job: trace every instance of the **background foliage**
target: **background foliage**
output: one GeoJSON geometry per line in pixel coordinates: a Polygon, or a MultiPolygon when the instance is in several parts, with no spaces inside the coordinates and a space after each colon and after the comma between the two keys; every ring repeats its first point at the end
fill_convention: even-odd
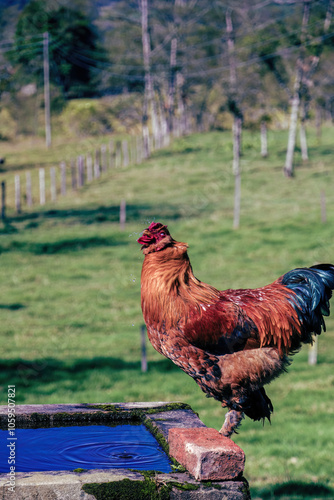
{"type": "MultiPolygon", "coordinates": [[[[185,0],[150,0],[149,5],[150,66],[157,104],[163,109],[170,106],[169,97],[173,78],[176,86],[174,100],[181,99],[196,124],[205,128],[228,128],[230,71],[230,56],[225,14],[230,10],[233,27],[234,52],[238,84],[235,98],[242,109],[246,126],[254,126],[265,116],[271,116],[273,125],[284,125],[281,114],[288,110],[295,80],[296,61],[303,47],[304,72],[308,72],[316,56],[321,58],[313,75],[305,82],[303,92],[307,97],[311,118],[315,116],[316,109],[329,116],[333,113],[333,27],[324,30],[331,0],[312,0],[306,34],[302,28],[303,2],[298,0],[286,2],[248,0],[232,2],[218,0],[208,3],[204,0],[189,1],[185,0]],[[174,66],[171,62],[173,38],[177,45],[174,66]]],[[[33,0],[0,4],[0,95],[0,106],[10,114],[11,119],[18,122],[18,132],[38,134],[36,123],[21,129],[19,113],[22,107],[28,107],[36,122],[44,123],[37,110],[43,109],[43,33],[48,31],[50,38],[49,52],[52,106],[53,114],[60,112],[69,100],[87,96],[94,97],[135,93],[141,98],[144,91],[144,68],[143,64],[140,2],[113,1],[109,2],[73,1],[70,6],[65,2],[33,0]],[[37,86],[26,94],[26,84],[37,86]]]]}

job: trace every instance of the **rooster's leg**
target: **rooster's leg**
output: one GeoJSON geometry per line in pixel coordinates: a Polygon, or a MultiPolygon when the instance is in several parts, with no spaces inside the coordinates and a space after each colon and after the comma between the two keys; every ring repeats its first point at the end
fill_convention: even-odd
{"type": "Polygon", "coordinates": [[[235,429],[239,427],[244,416],[243,412],[238,411],[234,410],[231,410],[227,412],[225,416],[225,420],[223,425],[219,432],[226,437],[230,437],[235,431],[235,429]]]}

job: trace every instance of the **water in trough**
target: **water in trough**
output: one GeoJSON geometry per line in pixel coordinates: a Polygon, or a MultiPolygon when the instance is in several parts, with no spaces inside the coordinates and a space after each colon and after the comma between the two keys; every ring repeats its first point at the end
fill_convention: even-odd
{"type": "Polygon", "coordinates": [[[87,469],[105,469],[118,468],[145,470],[157,470],[163,472],[171,472],[171,462],[156,440],[144,425],[132,425],[128,424],[113,426],[97,425],[43,428],[33,429],[15,429],[15,438],[9,436],[7,431],[0,431],[0,472],[8,474],[9,443],[15,443],[15,472],[74,470],[78,468],[87,469]]]}

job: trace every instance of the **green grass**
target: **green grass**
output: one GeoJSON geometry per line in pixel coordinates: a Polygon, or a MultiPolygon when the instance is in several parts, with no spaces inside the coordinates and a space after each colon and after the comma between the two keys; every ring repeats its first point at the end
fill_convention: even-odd
{"type": "MultiPolygon", "coordinates": [[[[269,138],[269,158],[261,159],[258,134],[246,132],[243,139],[241,228],[233,231],[233,177],[231,172],[232,146],[229,132],[195,135],[175,141],[170,150],[157,151],[150,160],[140,165],[114,170],[80,191],[58,199],[57,203],[34,207],[17,217],[12,206],[8,207],[9,221],[0,231],[1,265],[0,269],[1,359],[1,403],[6,404],[6,386],[16,384],[17,403],[57,403],[137,401],[182,401],[190,404],[206,424],[219,429],[224,419],[224,413],[218,402],[206,398],[194,381],[148,346],[149,371],[143,375],[140,370],[140,277],[142,258],[136,239],[151,220],[166,222],[175,239],[188,242],[191,261],[197,277],[220,288],[255,287],[269,283],[293,267],[334,260],[333,224],[334,220],[334,177],[331,128],[324,131],[320,142],[310,130],[310,161],[303,166],[296,153],[296,177],[288,180],[282,174],[286,137],[286,132],[271,132],[269,138]],[[128,206],[126,230],[121,232],[118,224],[119,204],[123,197],[128,206]],[[321,223],[320,192],[326,192],[327,224],[321,223]]],[[[267,391],[275,406],[271,426],[245,420],[235,441],[244,449],[247,458],[245,474],[252,487],[253,498],[333,498],[334,412],[334,319],[328,318],[327,333],[320,338],[318,364],[312,368],[307,363],[307,347],[295,356],[289,372],[271,384],[267,391]]],[[[38,150],[25,144],[13,149],[12,156],[21,170],[34,163],[38,150]]],[[[41,153],[40,166],[60,161],[61,143],[45,155],[41,153]]],[[[11,173],[7,171],[4,175],[9,181],[11,173]]]]}

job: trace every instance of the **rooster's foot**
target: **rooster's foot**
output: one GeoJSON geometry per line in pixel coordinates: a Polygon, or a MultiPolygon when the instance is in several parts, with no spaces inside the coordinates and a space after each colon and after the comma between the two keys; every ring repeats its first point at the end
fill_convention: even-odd
{"type": "Polygon", "coordinates": [[[236,430],[241,424],[241,422],[244,417],[244,416],[243,412],[241,412],[234,410],[230,410],[230,411],[226,413],[225,418],[224,424],[223,425],[219,432],[224,436],[226,437],[230,437],[236,430]]]}

